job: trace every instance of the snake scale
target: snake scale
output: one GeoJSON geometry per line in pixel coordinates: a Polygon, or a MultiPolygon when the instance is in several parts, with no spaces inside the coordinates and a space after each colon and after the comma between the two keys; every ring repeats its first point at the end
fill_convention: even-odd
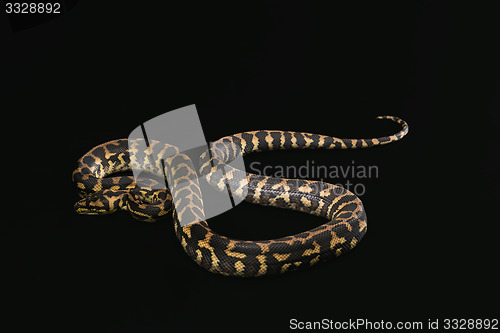
{"type": "Polygon", "coordinates": [[[152,221],[172,211],[175,233],[185,251],[197,264],[211,272],[229,276],[251,277],[282,273],[310,266],[334,256],[338,256],[355,247],[365,234],[367,229],[366,215],[361,200],[354,194],[340,186],[313,180],[276,178],[231,169],[227,172],[228,165],[240,148],[243,156],[252,152],[282,149],[339,149],[362,148],[387,144],[401,139],[408,131],[408,123],[394,116],[379,116],[378,119],[389,119],[401,125],[402,129],[394,135],[369,139],[341,139],[329,136],[299,132],[275,130],[263,130],[240,133],[224,137],[214,142],[211,150],[202,154],[200,174],[205,175],[210,184],[222,190],[227,182],[232,182],[233,195],[240,195],[248,202],[300,211],[325,218],[328,222],[313,229],[294,235],[271,240],[253,241],[232,239],[218,234],[212,230],[203,215],[203,203],[193,164],[173,146],[155,141],[150,142],[147,150],[140,151],[141,142],[121,139],[108,142],[93,148],[78,161],[78,166],[72,175],[82,199],[75,204],[76,212],[82,214],[107,214],[121,209],[128,211],[139,220],[152,221]],[[167,182],[174,185],[170,190],[153,190],[156,180],[150,179],[135,180],[132,176],[113,176],[114,173],[131,170],[134,166],[143,168],[154,174],[167,176],[171,179],[183,178],[182,182],[167,182]],[[178,219],[186,216],[194,217],[199,221],[182,227],[178,219]],[[172,204],[172,199],[183,201],[183,212],[176,211],[172,204]],[[226,167],[225,177],[216,172],[222,165],[226,167]],[[245,192],[239,190],[238,186],[247,188],[245,192]]]}

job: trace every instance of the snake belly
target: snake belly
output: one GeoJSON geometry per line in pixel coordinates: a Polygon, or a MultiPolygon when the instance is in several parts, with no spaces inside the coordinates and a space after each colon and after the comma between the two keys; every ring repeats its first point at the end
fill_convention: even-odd
{"type": "Polygon", "coordinates": [[[311,133],[275,130],[263,130],[239,133],[219,139],[212,144],[212,149],[201,156],[202,164],[199,171],[213,186],[222,190],[231,182],[232,195],[241,196],[246,201],[256,204],[296,210],[325,218],[327,222],[313,229],[297,234],[276,239],[257,241],[237,240],[218,234],[211,229],[203,214],[203,202],[194,167],[188,157],[178,152],[174,146],[157,142],[151,142],[148,151],[138,152],[139,142],[130,142],[126,139],[115,140],[95,147],[81,158],[73,176],[82,199],[75,205],[75,210],[82,214],[106,214],[122,209],[130,212],[135,218],[146,221],[153,221],[172,210],[175,233],[185,251],[198,265],[211,272],[228,276],[252,277],[284,273],[309,266],[344,253],[355,247],[364,236],[367,229],[366,214],[361,201],[357,196],[340,186],[313,180],[277,178],[248,173],[233,168],[228,164],[240,152],[244,155],[254,152],[282,149],[340,149],[363,148],[391,143],[399,140],[407,134],[408,126],[406,122],[394,116],[379,116],[378,119],[389,119],[401,125],[402,129],[394,135],[369,139],[343,139],[311,133]],[[176,178],[181,174],[185,181],[167,183],[173,186],[172,190],[151,190],[156,183],[154,179],[140,180],[140,188],[132,176],[111,177],[113,173],[130,170],[133,165],[147,169],[153,174],[176,178]],[[182,227],[179,220],[185,216],[193,216],[199,221],[182,227]],[[172,199],[176,202],[182,201],[184,209],[179,213],[172,205],[172,199]],[[224,177],[218,171],[222,166],[225,170],[224,177]],[[156,156],[152,163],[149,156],[156,156]],[[166,168],[161,164],[160,159],[165,162],[166,168]],[[170,157],[173,151],[177,153],[174,157],[170,157]]]}

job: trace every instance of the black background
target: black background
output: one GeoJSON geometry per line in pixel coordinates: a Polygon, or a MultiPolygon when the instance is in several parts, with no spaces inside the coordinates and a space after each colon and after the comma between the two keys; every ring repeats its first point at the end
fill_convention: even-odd
{"type": "MultiPolygon", "coordinates": [[[[162,5],[136,2],[114,4],[66,1],[64,14],[52,19],[0,15],[2,39],[1,107],[4,118],[3,168],[5,181],[2,226],[6,231],[6,275],[13,279],[4,287],[14,296],[7,301],[18,330],[28,327],[116,332],[192,332],[215,327],[218,331],[287,331],[291,317],[307,322],[327,318],[338,321],[361,318],[377,321],[424,321],[437,318],[491,318],[498,315],[498,212],[498,164],[494,164],[498,126],[495,121],[499,106],[498,17],[492,3],[428,2],[306,2],[198,3],[162,5]],[[123,137],[140,124],[160,114],[190,104],[196,104],[207,140],[246,130],[277,129],[305,131],[349,138],[364,138],[389,135],[399,130],[398,124],[374,119],[378,115],[395,115],[408,121],[411,132],[401,141],[387,146],[348,151],[302,151],[270,152],[249,156],[247,162],[259,161],[264,165],[301,165],[313,159],[316,165],[377,165],[380,176],[362,181],[367,188],[362,198],[368,215],[368,232],[364,240],[349,254],[303,271],[280,276],[249,279],[219,277],[202,270],[182,251],[169,218],[155,224],[139,223],[125,212],[99,217],[78,216],[71,208],[78,198],[70,177],[78,158],[99,143],[123,137]]],[[[214,230],[224,235],[245,239],[267,239],[304,231],[325,221],[306,214],[245,204],[209,221],[214,230]]]]}

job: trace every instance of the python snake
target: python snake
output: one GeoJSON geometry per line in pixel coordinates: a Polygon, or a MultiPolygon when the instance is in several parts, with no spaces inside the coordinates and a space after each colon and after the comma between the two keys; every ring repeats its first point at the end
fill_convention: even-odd
{"type": "Polygon", "coordinates": [[[242,195],[244,200],[261,205],[293,209],[326,218],[328,222],[311,230],[294,235],[271,240],[253,241],[232,239],[218,234],[211,230],[203,214],[203,203],[194,168],[187,157],[170,145],[152,141],[146,151],[141,151],[142,142],[123,139],[115,140],[97,146],[79,159],[77,168],[72,175],[82,199],[75,204],[76,212],[82,214],[105,214],[114,212],[120,209],[128,211],[138,220],[153,221],[172,210],[175,233],[185,251],[197,264],[211,272],[231,276],[251,277],[282,273],[309,266],[334,256],[338,256],[355,247],[365,234],[367,229],[366,215],[361,200],[355,195],[342,187],[318,181],[299,179],[274,178],[231,169],[222,177],[215,171],[228,164],[236,155],[239,148],[244,156],[252,152],[281,149],[338,149],[361,148],[387,144],[401,139],[408,131],[408,123],[394,116],[379,116],[378,119],[389,119],[401,125],[402,129],[394,135],[369,139],[341,139],[329,136],[299,132],[275,130],[263,130],[240,133],[224,137],[214,142],[210,151],[203,154],[200,173],[205,176],[213,186],[223,189],[228,181],[237,187],[245,186],[246,191],[233,190],[233,195],[242,195]],[[142,179],[139,187],[132,176],[110,176],[114,173],[131,170],[134,166],[149,170],[157,174],[169,175],[169,179],[184,178],[183,182],[174,182],[171,190],[151,190],[157,185],[155,179],[142,179]],[[198,222],[182,226],[178,219],[188,215],[196,217],[198,222]],[[187,208],[179,213],[172,204],[172,200],[181,200],[187,208]],[[167,167],[158,162],[164,160],[167,167]],[[247,181],[241,182],[242,176],[247,181]]]}

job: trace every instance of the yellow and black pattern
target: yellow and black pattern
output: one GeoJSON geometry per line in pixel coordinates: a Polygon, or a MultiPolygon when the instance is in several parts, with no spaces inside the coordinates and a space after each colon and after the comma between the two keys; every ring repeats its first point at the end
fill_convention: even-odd
{"type": "Polygon", "coordinates": [[[202,267],[214,273],[226,275],[248,277],[282,273],[309,266],[333,256],[338,256],[355,247],[367,231],[366,215],[361,200],[352,193],[341,187],[318,181],[267,177],[243,172],[230,167],[228,163],[241,151],[243,155],[253,152],[282,149],[339,149],[362,148],[385,144],[399,140],[408,133],[408,125],[401,119],[390,116],[380,116],[379,119],[390,119],[402,125],[402,130],[394,135],[370,139],[343,139],[322,135],[291,131],[265,130],[240,133],[222,138],[213,143],[210,152],[205,152],[201,157],[200,173],[215,187],[223,190],[230,181],[233,196],[241,196],[247,201],[258,204],[296,210],[326,218],[328,222],[309,231],[277,239],[260,241],[248,241],[232,239],[218,234],[211,230],[203,214],[203,201],[193,165],[187,156],[178,153],[175,147],[153,141],[145,152],[139,151],[140,142],[129,142],[125,139],[111,141],[94,148],[80,159],[78,167],[72,175],[82,198],[74,207],[77,212],[83,214],[106,214],[122,209],[131,212],[134,217],[146,221],[152,221],[172,210],[176,235],[187,254],[202,267]],[[172,185],[173,199],[169,190],[150,190],[157,180],[150,179],[140,180],[141,187],[129,176],[107,177],[113,173],[130,170],[134,164],[158,176],[166,175],[167,179],[183,179],[183,181],[167,182],[172,185]],[[180,217],[195,218],[200,221],[183,227],[179,223],[180,217]],[[179,212],[172,205],[172,199],[183,201],[183,210],[179,212]],[[225,170],[224,174],[217,172],[222,166],[225,170]]]}

